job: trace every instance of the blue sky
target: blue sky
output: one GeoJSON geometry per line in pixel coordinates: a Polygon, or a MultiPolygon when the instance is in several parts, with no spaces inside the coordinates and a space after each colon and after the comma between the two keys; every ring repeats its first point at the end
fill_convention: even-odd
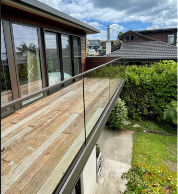
{"type": "Polygon", "coordinates": [[[106,41],[107,25],[110,25],[111,31],[111,39],[116,39],[119,31],[125,32],[129,30],[152,29],[159,29],[166,28],[177,27],[177,0],[126,0],[122,1],[114,0],[49,0],[38,0],[71,16],[89,24],[94,27],[100,29],[100,33],[86,36],[90,39],[98,38],[106,41]]]}

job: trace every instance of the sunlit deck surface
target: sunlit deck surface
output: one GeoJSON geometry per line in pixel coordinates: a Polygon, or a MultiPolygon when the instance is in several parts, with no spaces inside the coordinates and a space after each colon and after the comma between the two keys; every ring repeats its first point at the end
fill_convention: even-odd
{"type": "MultiPolygon", "coordinates": [[[[76,82],[24,108],[1,120],[1,144],[6,148],[4,152],[1,153],[1,193],[12,194],[22,193],[26,194],[41,193],[52,193],[60,181],[83,144],[84,144],[84,127],[83,108],[82,79],[76,82]]],[[[109,101],[109,83],[108,79],[90,78],[84,78],[85,88],[86,125],[87,137],[98,120],[109,101]]],[[[121,80],[114,80],[110,80],[110,94],[112,95],[116,90],[121,80]]]]}

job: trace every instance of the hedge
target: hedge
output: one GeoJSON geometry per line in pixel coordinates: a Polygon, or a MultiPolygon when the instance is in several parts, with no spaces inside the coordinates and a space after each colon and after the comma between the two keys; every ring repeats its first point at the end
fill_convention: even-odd
{"type": "Polygon", "coordinates": [[[134,118],[149,117],[154,118],[159,121],[163,119],[165,106],[173,100],[177,100],[177,63],[171,59],[170,61],[164,60],[164,61],[152,64],[151,67],[144,66],[146,67],[129,66],[125,68],[125,85],[121,93],[121,97],[126,103],[128,110],[128,115],[134,118]]]}

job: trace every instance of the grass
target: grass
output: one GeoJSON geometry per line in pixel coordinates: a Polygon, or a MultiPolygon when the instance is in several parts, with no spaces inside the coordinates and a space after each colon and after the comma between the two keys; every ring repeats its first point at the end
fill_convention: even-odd
{"type": "Polygon", "coordinates": [[[162,125],[158,123],[154,123],[153,121],[139,121],[132,119],[127,119],[132,123],[124,126],[125,129],[138,131],[134,133],[134,140],[133,151],[132,164],[135,163],[149,164],[154,165],[158,165],[162,163],[164,163],[167,165],[164,161],[173,162],[177,162],[177,139],[176,130],[173,126],[169,125],[162,125]],[[167,134],[172,135],[170,136],[161,135],[149,133],[143,133],[143,132],[145,128],[150,129],[154,131],[164,131],[166,135],[167,134]],[[140,125],[140,127],[134,128],[133,125],[136,124],[140,125]]]}
{"type": "Polygon", "coordinates": [[[160,123],[156,123],[152,121],[146,120],[142,120],[140,121],[129,118],[128,120],[132,123],[128,125],[125,125],[124,127],[125,129],[130,130],[143,132],[145,128],[146,129],[150,129],[156,131],[164,131],[166,135],[167,134],[176,135],[177,130],[176,127],[176,126],[169,124],[165,122],[160,123]],[[141,126],[141,127],[136,128],[132,126],[135,124],[137,124],[141,126]]]}
{"type": "Polygon", "coordinates": [[[162,164],[164,160],[167,160],[173,162],[177,162],[177,153],[176,151],[177,147],[176,145],[177,141],[177,137],[175,136],[165,136],[154,134],[146,133],[142,133],[138,132],[134,134],[134,139],[133,154],[132,163],[138,163],[156,165],[162,164]]]}

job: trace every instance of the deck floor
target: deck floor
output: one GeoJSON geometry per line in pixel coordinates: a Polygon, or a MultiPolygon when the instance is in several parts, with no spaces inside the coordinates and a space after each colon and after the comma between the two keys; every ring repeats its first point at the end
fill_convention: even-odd
{"type": "MultiPolygon", "coordinates": [[[[6,148],[4,152],[1,153],[1,193],[11,194],[26,193],[24,194],[42,193],[52,193],[60,181],[80,149],[84,143],[85,138],[84,129],[82,81],[80,80],[67,87],[28,106],[1,120],[1,144],[6,148]]],[[[109,83],[108,79],[90,78],[84,78],[85,88],[86,123],[87,136],[89,135],[104,109],[109,101],[109,83]]],[[[121,81],[121,79],[113,80],[110,80],[111,95],[115,92],[121,81]]]]}

